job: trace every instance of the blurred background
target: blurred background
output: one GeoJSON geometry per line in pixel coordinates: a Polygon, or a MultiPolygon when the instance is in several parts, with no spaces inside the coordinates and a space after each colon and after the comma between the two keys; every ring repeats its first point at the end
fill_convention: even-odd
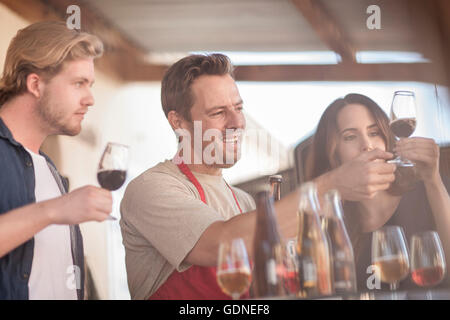
{"type": "MultiPolygon", "coordinates": [[[[448,89],[450,77],[450,0],[152,0],[0,0],[0,71],[10,42],[18,30],[36,21],[74,19],[73,12],[67,9],[71,4],[80,7],[80,29],[95,34],[104,41],[106,52],[96,63],[96,81],[93,91],[96,101],[84,120],[82,133],[76,137],[49,137],[43,148],[55,162],[61,173],[69,178],[71,190],[87,184],[97,185],[96,172],[101,153],[109,140],[131,146],[131,158],[127,182],[164,159],[170,159],[176,151],[175,137],[162,111],[160,100],[160,81],[168,66],[189,53],[221,52],[227,54],[236,66],[236,79],[244,103],[248,131],[258,132],[258,139],[245,139],[243,146],[242,159],[238,164],[224,172],[225,180],[250,192],[270,174],[281,173],[284,178],[282,193],[288,192],[302,181],[302,158],[321,114],[332,101],[351,92],[364,94],[371,97],[388,113],[394,90],[414,90],[418,105],[418,124],[414,135],[434,138],[441,147],[441,170],[448,175],[450,164],[450,98],[448,89]],[[270,141],[270,148],[262,148],[258,140],[270,141]]],[[[124,250],[118,221],[99,223],[82,224],[87,265],[89,270],[89,299],[129,299],[124,259],[124,250]]],[[[125,186],[114,193],[114,216],[121,218],[118,208],[125,186]]]]}

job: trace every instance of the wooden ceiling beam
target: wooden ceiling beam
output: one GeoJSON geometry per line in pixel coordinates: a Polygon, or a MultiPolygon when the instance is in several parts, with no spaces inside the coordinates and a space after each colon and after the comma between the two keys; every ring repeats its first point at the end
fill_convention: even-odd
{"type": "Polygon", "coordinates": [[[343,63],[356,63],[356,51],[342,28],[330,14],[319,0],[291,0],[292,2],[298,10],[308,22],[326,46],[341,56],[343,63]]]}
{"type": "MultiPolygon", "coordinates": [[[[105,53],[103,57],[97,60],[96,64],[102,71],[111,74],[124,81],[161,81],[167,66],[150,64],[145,61],[145,50],[139,47],[126,37],[83,0],[0,0],[4,4],[32,23],[37,21],[48,20],[62,20],[67,19],[66,9],[69,4],[78,4],[81,9],[81,29],[97,34],[103,41],[105,45],[105,53]]],[[[253,66],[237,66],[236,71],[236,79],[240,81],[416,81],[432,83],[445,84],[446,75],[442,67],[434,63],[425,63],[405,64],[397,63],[395,64],[349,64],[327,65],[275,65],[253,66]]],[[[307,17],[314,22],[315,28],[335,51],[348,61],[354,59],[354,52],[345,36],[323,9],[319,5],[319,1],[303,0],[291,0],[300,6],[307,17]]],[[[438,1],[442,7],[447,8],[448,4],[444,1],[438,1]]],[[[448,23],[443,29],[448,29],[448,23]]]]}
{"type": "Polygon", "coordinates": [[[0,0],[5,5],[31,23],[48,20],[54,20],[65,21],[69,16],[66,11],[69,5],[79,5],[81,13],[81,30],[97,35],[102,41],[104,45],[105,51],[103,56],[96,60],[96,66],[103,72],[121,81],[126,81],[129,79],[138,79],[142,78],[142,70],[147,70],[147,79],[162,79],[161,72],[165,67],[164,66],[148,64],[145,60],[146,51],[135,43],[122,34],[120,31],[84,0],[0,0]]]}
{"type": "Polygon", "coordinates": [[[438,66],[430,63],[391,63],[389,64],[343,64],[331,65],[276,65],[254,66],[237,66],[235,72],[235,78],[239,81],[413,81],[443,84],[446,80],[445,75],[438,66]]]}

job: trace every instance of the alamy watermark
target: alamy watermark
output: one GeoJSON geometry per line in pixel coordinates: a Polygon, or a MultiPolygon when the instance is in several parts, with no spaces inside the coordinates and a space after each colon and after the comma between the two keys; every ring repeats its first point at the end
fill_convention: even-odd
{"type": "Polygon", "coordinates": [[[371,274],[368,278],[366,282],[367,287],[370,291],[375,289],[380,290],[381,288],[381,272],[379,267],[375,265],[371,265],[367,268],[366,272],[367,274],[371,274]]]}
{"type": "Polygon", "coordinates": [[[381,10],[379,6],[377,5],[371,5],[367,7],[366,13],[371,15],[367,18],[366,23],[366,25],[369,30],[372,30],[377,29],[377,30],[381,29],[381,10]]]}
{"type": "Polygon", "coordinates": [[[187,164],[195,164],[218,165],[230,166],[235,164],[240,159],[242,154],[253,155],[256,160],[255,167],[258,167],[259,173],[276,172],[280,169],[280,159],[283,158],[281,154],[280,146],[277,140],[265,130],[257,129],[226,129],[223,131],[213,128],[203,130],[202,125],[202,121],[193,121],[193,130],[177,129],[175,131],[178,141],[178,153],[179,157],[175,158],[176,163],[182,161],[187,164]]]}
{"type": "Polygon", "coordinates": [[[67,7],[66,13],[70,15],[66,20],[66,24],[67,28],[72,30],[75,29],[80,30],[81,28],[81,10],[79,6],[75,5],[71,5],[67,7]]]}

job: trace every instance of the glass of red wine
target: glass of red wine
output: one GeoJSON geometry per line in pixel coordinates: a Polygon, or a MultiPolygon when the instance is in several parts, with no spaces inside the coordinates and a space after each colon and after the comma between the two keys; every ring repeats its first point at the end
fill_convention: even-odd
{"type": "MultiPolygon", "coordinates": [[[[97,179],[101,187],[110,191],[114,191],[118,189],[122,186],[126,179],[127,170],[128,166],[129,148],[128,146],[121,144],[109,142],[105,148],[100,161],[97,173],[97,179]]],[[[108,220],[115,220],[117,219],[109,215],[108,220]]]]}
{"type": "Polygon", "coordinates": [[[444,278],[446,271],[446,265],[445,258],[441,242],[437,232],[433,231],[427,231],[413,235],[411,239],[411,251],[412,249],[411,261],[412,279],[420,287],[428,288],[426,295],[428,300],[432,300],[432,295],[431,288],[439,284],[444,278]]]}
{"type": "MultiPolygon", "coordinates": [[[[390,125],[390,129],[397,139],[409,137],[415,131],[416,125],[416,101],[414,92],[408,91],[395,91],[391,107],[390,116],[391,120],[390,125]]],[[[401,167],[411,167],[415,165],[409,160],[397,156],[395,159],[387,161],[389,163],[393,163],[401,167]]]]}

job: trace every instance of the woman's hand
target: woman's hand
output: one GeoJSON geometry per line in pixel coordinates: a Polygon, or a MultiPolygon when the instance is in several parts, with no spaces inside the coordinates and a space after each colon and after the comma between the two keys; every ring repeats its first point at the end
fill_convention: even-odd
{"type": "Polygon", "coordinates": [[[439,179],[439,147],[433,139],[418,137],[414,137],[412,138],[405,138],[397,141],[394,152],[403,158],[414,162],[419,176],[424,182],[430,182],[439,179]]]}

